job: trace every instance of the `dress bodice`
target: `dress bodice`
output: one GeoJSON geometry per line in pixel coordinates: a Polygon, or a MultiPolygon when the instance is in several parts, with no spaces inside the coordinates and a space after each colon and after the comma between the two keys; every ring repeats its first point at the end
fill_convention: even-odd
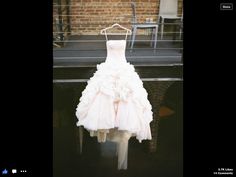
{"type": "Polygon", "coordinates": [[[126,62],[125,54],[126,44],[126,40],[109,40],[106,42],[107,50],[107,55],[106,62],[126,62]]]}

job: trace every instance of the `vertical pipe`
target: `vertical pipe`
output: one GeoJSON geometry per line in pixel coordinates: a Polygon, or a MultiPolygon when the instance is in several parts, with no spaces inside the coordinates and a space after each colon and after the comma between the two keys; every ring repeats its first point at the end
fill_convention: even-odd
{"type": "Polygon", "coordinates": [[[68,32],[69,32],[68,35],[70,35],[71,29],[70,16],[70,0],[66,0],[66,3],[67,7],[66,5],[67,11],[66,9],[67,13],[67,18],[68,32]]]}
{"type": "Polygon", "coordinates": [[[63,24],[62,13],[61,0],[57,0],[58,7],[58,11],[59,23],[58,28],[59,26],[59,31],[60,33],[59,32],[60,40],[63,41],[64,40],[63,31],[63,24]]]}

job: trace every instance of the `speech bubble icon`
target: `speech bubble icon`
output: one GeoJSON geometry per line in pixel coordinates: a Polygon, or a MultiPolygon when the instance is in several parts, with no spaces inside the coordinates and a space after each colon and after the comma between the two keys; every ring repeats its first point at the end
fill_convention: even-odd
{"type": "Polygon", "coordinates": [[[17,170],[16,169],[12,169],[12,174],[16,174],[17,172],[17,170]]]}

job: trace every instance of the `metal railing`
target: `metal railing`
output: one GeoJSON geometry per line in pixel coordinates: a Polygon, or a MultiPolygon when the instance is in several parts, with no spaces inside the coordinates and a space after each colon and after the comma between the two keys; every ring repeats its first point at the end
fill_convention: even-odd
{"type": "MultiPolygon", "coordinates": [[[[70,59],[76,60],[93,59],[104,60],[106,56],[106,41],[105,37],[99,34],[101,29],[111,25],[111,20],[105,20],[101,23],[91,20],[86,21],[81,21],[84,17],[88,19],[102,18],[94,14],[82,14],[78,11],[76,15],[72,9],[75,8],[81,8],[81,5],[72,5],[69,0],[59,0],[52,6],[55,10],[53,14],[53,28],[53,56],[56,61],[70,59]],[[99,52],[97,56],[95,52],[99,52]]],[[[158,60],[164,57],[165,58],[169,57],[170,60],[174,58],[180,62],[182,62],[183,45],[183,24],[181,20],[164,23],[164,37],[162,40],[160,37],[160,27],[157,36],[157,46],[155,49],[148,44],[155,41],[149,37],[152,35],[150,30],[142,30],[137,36],[133,50],[129,52],[131,38],[127,38],[127,59],[132,59],[154,60],[158,60]]],[[[129,28],[131,28],[132,11],[120,14],[120,16],[111,16],[106,18],[117,19],[119,23],[129,28]]],[[[154,12],[146,12],[144,13],[140,13],[137,17],[141,16],[141,23],[145,23],[145,20],[153,21],[160,26],[163,25],[163,23],[157,22],[158,14],[154,14],[154,12]]],[[[130,7],[130,3],[128,2],[114,3],[113,6],[118,8],[123,6],[130,7]]],[[[149,6],[149,3],[137,3],[137,7],[149,6]]],[[[97,8],[103,8],[104,4],[97,3],[97,8]]],[[[122,35],[115,38],[119,39],[123,37],[122,35]]],[[[89,4],[84,3],[84,7],[89,4]]],[[[181,11],[178,15],[182,15],[181,11]]]]}

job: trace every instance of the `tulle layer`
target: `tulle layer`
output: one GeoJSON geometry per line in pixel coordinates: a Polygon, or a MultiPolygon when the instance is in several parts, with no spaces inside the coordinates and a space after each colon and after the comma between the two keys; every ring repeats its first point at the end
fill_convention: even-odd
{"type": "Polygon", "coordinates": [[[146,91],[143,86],[143,84],[137,73],[135,71],[133,65],[126,62],[124,63],[119,63],[119,65],[115,65],[112,63],[106,62],[96,66],[97,70],[88,82],[87,86],[83,92],[76,110],[76,115],[78,119],[77,126],[84,126],[86,129],[95,131],[101,129],[107,129],[118,128],[118,130],[126,130],[136,135],[136,138],[140,141],[147,139],[151,139],[150,123],[152,120],[152,107],[147,97],[148,95],[146,91]]]}

